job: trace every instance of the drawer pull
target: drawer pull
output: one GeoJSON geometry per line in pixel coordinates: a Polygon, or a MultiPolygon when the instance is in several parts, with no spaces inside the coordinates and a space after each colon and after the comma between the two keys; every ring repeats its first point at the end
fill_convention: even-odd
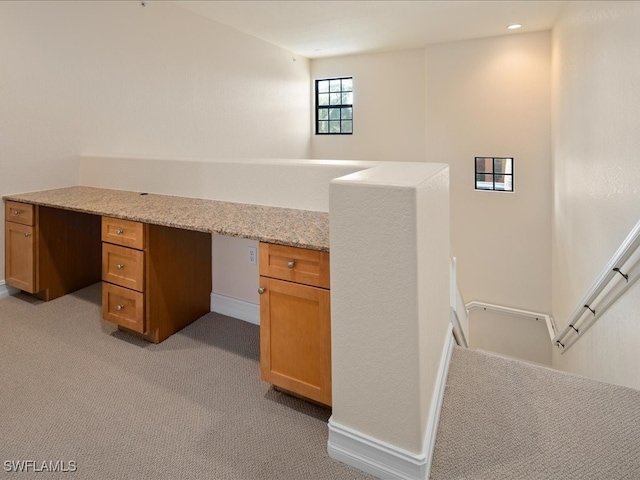
{"type": "Polygon", "coordinates": [[[25,237],[30,237],[31,235],[31,233],[29,232],[25,232],[25,237]]]}
{"type": "Polygon", "coordinates": [[[118,304],[116,308],[117,308],[118,311],[120,311],[124,309],[126,307],[122,304],[118,304]]]}
{"type": "Polygon", "coordinates": [[[119,271],[120,270],[124,268],[124,265],[122,264],[118,264],[117,263],[116,267],[119,271]]]}
{"type": "Polygon", "coordinates": [[[258,293],[261,295],[265,293],[266,289],[267,288],[261,287],[259,288],[258,289],[258,293]]]}
{"type": "Polygon", "coordinates": [[[123,234],[123,230],[122,229],[118,229],[115,231],[116,235],[121,235],[123,234]]]}
{"type": "Polygon", "coordinates": [[[21,211],[19,210],[14,210],[13,213],[13,215],[18,216],[20,215],[21,211]]]}
{"type": "Polygon", "coordinates": [[[295,265],[295,261],[290,261],[287,263],[287,267],[290,269],[293,269],[295,265]]]}

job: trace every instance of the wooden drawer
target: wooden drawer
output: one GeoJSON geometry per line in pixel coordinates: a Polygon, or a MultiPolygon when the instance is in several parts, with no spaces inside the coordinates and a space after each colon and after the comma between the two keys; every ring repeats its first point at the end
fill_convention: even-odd
{"type": "Polygon", "coordinates": [[[109,217],[102,217],[102,241],[133,248],[141,250],[145,248],[143,223],[109,217]]]}
{"type": "Polygon", "coordinates": [[[133,289],[140,292],[144,292],[144,251],[124,247],[107,243],[102,243],[102,280],[124,287],[133,289]]]}
{"type": "Polygon", "coordinates": [[[5,220],[11,222],[17,223],[30,226],[34,226],[34,205],[10,201],[5,201],[5,220]]]}
{"type": "Polygon", "coordinates": [[[140,333],[145,333],[144,308],[144,294],[108,283],[102,282],[102,311],[104,319],[140,333]]]}
{"type": "Polygon", "coordinates": [[[301,248],[264,243],[260,243],[259,258],[259,267],[260,275],[328,289],[330,285],[329,253],[301,248]]]}

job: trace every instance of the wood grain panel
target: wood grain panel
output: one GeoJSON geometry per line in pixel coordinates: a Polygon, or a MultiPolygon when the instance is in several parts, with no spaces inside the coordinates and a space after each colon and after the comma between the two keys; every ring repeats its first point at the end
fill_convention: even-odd
{"type": "Polygon", "coordinates": [[[324,252],[294,247],[264,243],[260,243],[259,260],[260,275],[328,289],[330,285],[330,257],[328,252],[324,252]]]}
{"type": "Polygon", "coordinates": [[[141,250],[145,248],[144,235],[143,231],[144,227],[143,223],[110,217],[102,217],[102,241],[111,243],[127,247],[135,248],[141,250]]]}
{"type": "Polygon", "coordinates": [[[260,326],[261,350],[261,375],[262,379],[284,389],[324,404],[331,405],[331,336],[330,313],[330,291],[322,289],[260,276],[260,287],[266,289],[260,298],[261,322],[260,326]]]}
{"type": "Polygon", "coordinates": [[[35,254],[34,228],[31,226],[7,221],[5,224],[5,279],[7,284],[11,286],[22,290],[29,293],[35,293],[35,254]]]}
{"type": "Polygon", "coordinates": [[[25,225],[34,226],[34,206],[30,204],[20,203],[21,202],[5,201],[5,221],[8,221],[25,225]]]}
{"type": "Polygon", "coordinates": [[[142,293],[105,282],[102,282],[102,313],[104,319],[131,330],[140,333],[145,333],[146,328],[144,307],[145,305],[144,296],[142,293]]]}
{"type": "Polygon", "coordinates": [[[47,301],[101,281],[101,267],[100,216],[48,207],[36,206],[36,264],[35,275],[36,290],[40,297],[47,301]]]}
{"type": "Polygon", "coordinates": [[[210,311],[210,299],[212,288],[211,234],[156,225],[146,225],[148,246],[146,264],[146,306],[149,323],[148,339],[155,343],[160,342],[210,311]]]}
{"type": "Polygon", "coordinates": [[[133,289],[140,292],[144,292],[144,263],[145,252],[140,250],[120,246],[111,244],[104,242],[102,250],[102,280],[124,287],[133,289]]]}

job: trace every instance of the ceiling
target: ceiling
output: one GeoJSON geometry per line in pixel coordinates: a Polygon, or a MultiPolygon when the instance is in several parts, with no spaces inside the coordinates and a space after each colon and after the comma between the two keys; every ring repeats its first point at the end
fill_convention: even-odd
{"type": "Polygon", "coordinates": [[[247,0],[223,1],[191,1],[181,0],[173,2],[181,7],[281,47],[295,54],[310,58],[316,58],[424,47],[428,44],[512,34],[506,27],[514,23],[523,24],[521,29],[513,31],[520,33],[547,30],[552,27],[565,1],[526,1],[522,0],[500,1],[464,0],[394,1],[332,1],[328,0],[280,1],[247,0]]]}

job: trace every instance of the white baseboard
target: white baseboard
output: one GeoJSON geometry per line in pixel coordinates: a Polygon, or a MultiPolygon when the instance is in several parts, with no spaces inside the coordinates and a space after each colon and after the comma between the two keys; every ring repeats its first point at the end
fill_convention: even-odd
{"type": "Polygon", "coordinates": [[[4,298],[19,292],[19,290],[14,288],[7,285],[6,286],[6,281],[2,280],[4,281],[0,281],[0,298],[4,298]]]}
{"type": "Polygon", "coordinates": [[[260,325],[260,305],[215,293],[211,293],[210,307],[211,311],[225,315],[251,323],[256,325],[260,325]]]}
{"type": "Polygon", "coordinates": [[[450,362],[454,347],[456,343],[453,333],[453,325],[450,325],[440,361],[437,378],[435,383],[432,401],[432,406],[430,410],[427,425],[425,441],[425,449],[428,455],[427,462],[427,477],[429,476],[435,445],[442,404],[444,398],[446,383],[450,362]]]}
{"type": "Polygon", "coordinates": [[[411,453],[345,426],[338,424],[329,418],[329,429],[328,452],[331,458],[363,471],[378,478],[386,480],[425,480],[429,477],[439,418],[450,360],[455,342],[452,331],[450,326],[447,336],[440,361],[431,407],[428,418],[423,452],[419,454],[411,453]]]}

